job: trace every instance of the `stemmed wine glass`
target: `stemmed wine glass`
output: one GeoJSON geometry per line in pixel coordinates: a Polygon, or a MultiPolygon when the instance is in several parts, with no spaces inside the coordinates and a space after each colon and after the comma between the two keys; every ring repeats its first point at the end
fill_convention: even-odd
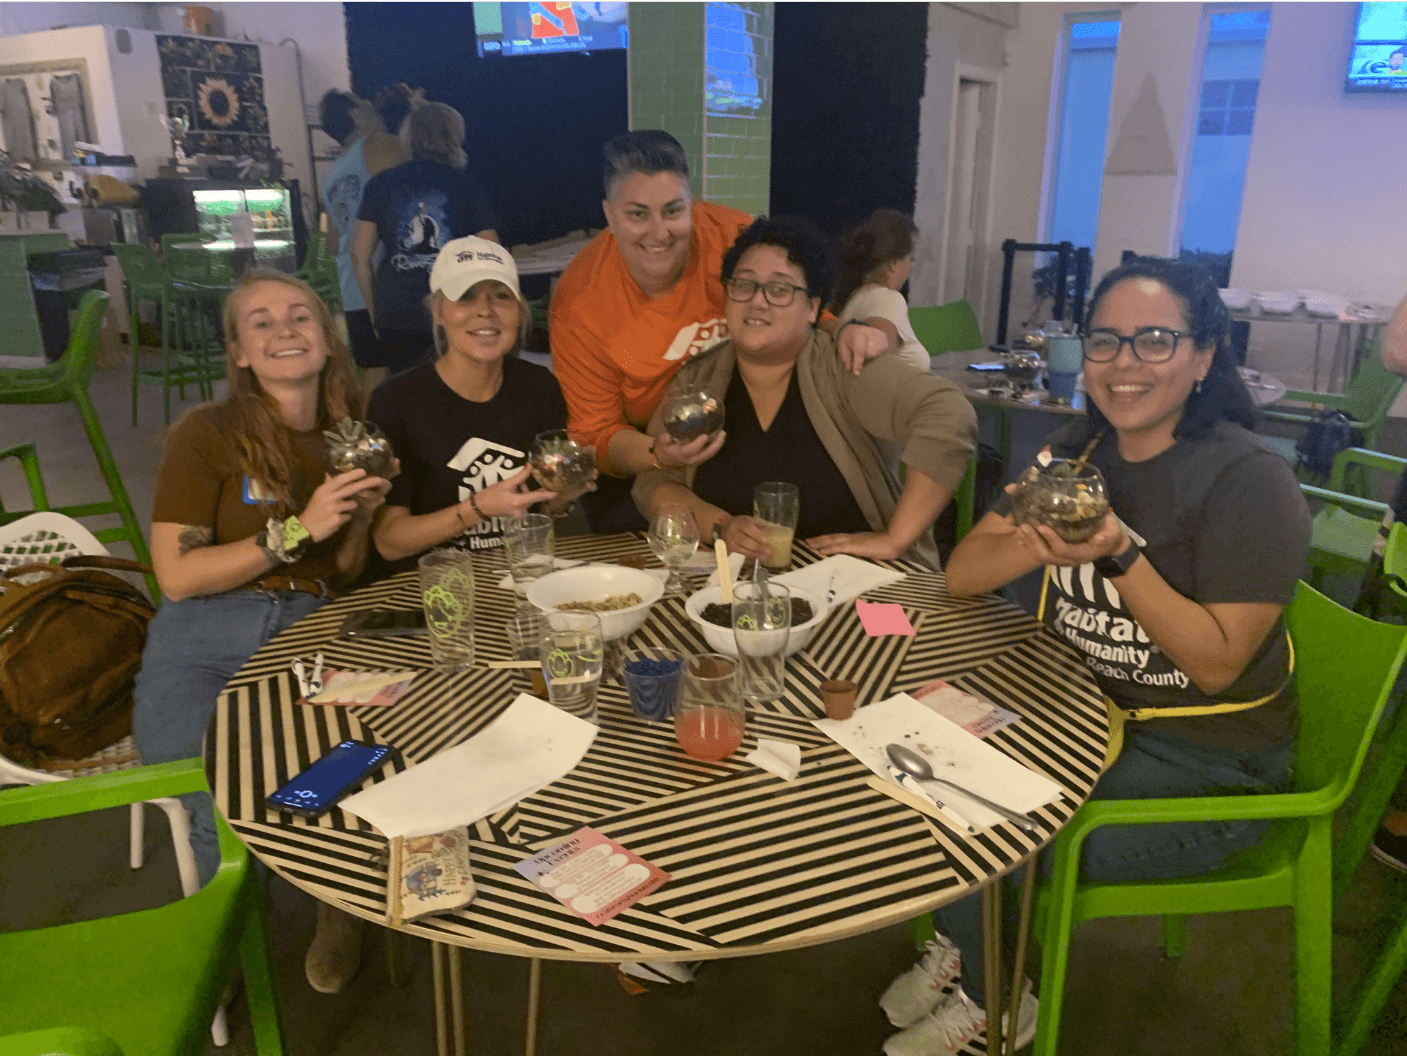
{"type": "Polygon", "coordinates": [[[667,504],[661,506],[652,520],[648,534],[648,541],[652,552],[670,569],[664,590],[665,595],[686,593],[686,585],[679,572],[679,568],[693,556],[699,543],[700,535],[695,519],[689,507],[681,504],[667,504]]]}

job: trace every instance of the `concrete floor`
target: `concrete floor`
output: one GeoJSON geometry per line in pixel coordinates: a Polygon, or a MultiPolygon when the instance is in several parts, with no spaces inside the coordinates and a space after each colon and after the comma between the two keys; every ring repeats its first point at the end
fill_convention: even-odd
{"type": "MultiPolygon", "coordinates": [[[[603,966],[550,963],[545,966],[540,1051],[545,1056],[658,1056],[877,1054],[891,1030],[875,1002],[885,987],[915,956],[903,926],[823,947],[706,966],[691,992],[627,997],[603,966]]],[[[1192,918],[1189,951],[1179,960],[1166,959],[1157,944],[1157,923],[1142,919],[1091,922],[1077,930],[1060,1051],[1071,1056],[1277,1056],[1293,1051],[1294,990],[1291,921],[1287,910],[1192,918]]],[[[147,827],[148,865],[135,874],[127,868],[125,810],[0,830],[0,930],[40,927],[160,904],[180,894],[163,816],[153,811],[147,827]]],[[[434,1053],[434,1026],[428,946],[402,939],[410,966],[408,986],[389,983],[383,932],[373,927],[365,937],[363,971],[343,994],[328,997],[314,993],[303,980],[302,959],[316,919],[312,898],[275,879],[272,923],[285,1030],[291,1056],[372,1056],[434,1053]]],[[[0,413],[0,449],[25,440],[37,441],[52,500],[63,503],[103,497],[102,484],[72,407],[5,407],[0,413]]],[[[1407,903],[1407,879],[1369,858],[1335,916],[1336,993],[1351,996],[1386,930],[1407,903]]],[[[140,427],[130,426],[130,376],[117,369],[97,374],[91,390],[134,504],[146,519],[162,440],[160,389],[143,388],[140,427]]],[[[526,962],[470,952],[465,963],[473,1054],[483,1056],[521,1051],[527,976],[526,962]]],[[[1407,985],[1402,985],[1384,1012],[1366,1054],[1407,1054],[1407,985]]],[[[0,464],[0,497],[8,510],[27,506],[22,477],[14,463],[0,464]]],[[[241,1000],[231,1010],[234,1041],[223,1053],[253,1053],[241,1000]]],[[[1034,450],[1045,425],[1032,415],[1016,435],[1017,458],[1034,450]]],[[[1407,450],[1407,428],[1396,421],[1385,438],[1387,450],[1407,450]]],[[[173,415],[194,405],[173,400],[173,415]]]]}

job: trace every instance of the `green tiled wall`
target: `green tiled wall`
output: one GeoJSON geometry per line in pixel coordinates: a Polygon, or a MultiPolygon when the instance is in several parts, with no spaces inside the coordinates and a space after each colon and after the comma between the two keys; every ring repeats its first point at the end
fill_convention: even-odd
{"type": "Polygon", "coordinates": [[[773,4],[769,3],[640,3],[629,8],[631,128],[663,128],[680,140],[689,158],[694,195],[755,214],[768,211],[770,168],[773,4]]]}

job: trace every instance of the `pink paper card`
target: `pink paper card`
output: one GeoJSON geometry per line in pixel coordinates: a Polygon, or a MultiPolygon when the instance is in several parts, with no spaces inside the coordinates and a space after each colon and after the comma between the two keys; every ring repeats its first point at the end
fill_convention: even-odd
{"type": "Polygon", "coordinates": [[[872,603],[857,599],[855,603],[857,613],[868,635],[873,636],[895,635],[914,636],[916,632],[901,605],[894,603],[872,603]]]}
{"type": "Polygon", "coordinates": [[[396,703],[408,689],[416,673],[412,671],[392,672],[365,672],[327,668],[322,672],[323,690],[309,698],[299,698],[298,704],[322,704],[342,706],[388,706],[396,703]]]}
{"type": "Polygon", "coordinates": [[[593,828],[583,827],[562,843],[514,866],[515,870],[550,894],[565,906],[594,926],[604,923],[636,903],[671,879],[670,875],[593,828]]]}

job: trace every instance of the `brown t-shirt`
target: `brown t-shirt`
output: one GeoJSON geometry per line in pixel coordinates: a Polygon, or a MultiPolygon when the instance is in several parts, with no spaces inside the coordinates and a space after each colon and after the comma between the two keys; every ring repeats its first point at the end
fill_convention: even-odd
{"type": "MultiPolygon", "coordinates": [[[[316,487],[325,479],[322,458],[324,439],[319,429],[302,432],[287,431],[293,460],[289,510],[279,509],[268,488],[250,479],[242,467],[237,446],[227,438],[220,405],[195,408],[170,430],[156,480],[152,521],[212,528],[215,544],[238,542],[265,530],[267,519],[303,510],[316,487]]],[[[325,582],[330,586],[340,585],[335,555],[344,538],[345,528],[322,542],[312,544],[298,561],[273,567],[270,574],[325,582]]]]}

